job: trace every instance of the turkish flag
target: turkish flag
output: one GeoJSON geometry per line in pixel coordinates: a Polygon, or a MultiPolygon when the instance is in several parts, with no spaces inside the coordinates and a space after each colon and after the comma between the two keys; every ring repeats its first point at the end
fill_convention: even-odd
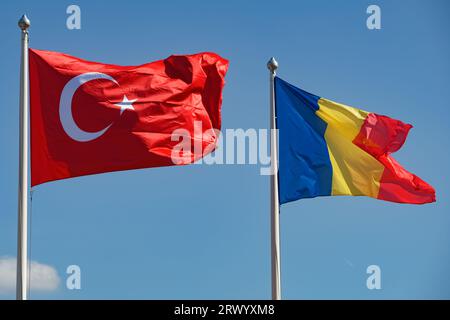
{"type": "Polygon", "coordinates": [[[213,53],[171,56],[166,59],[138,66],[119,66],[87,61],[61,53],[29,49],[31,141],[31,185],[34,186],[45,182],[79,176],[113,171],[191,163],[214,150],[219,135],[212,130],[220,130],[222,93],[228,61],[213,53]],[[183,140],[182,161],[177,161],[176,149],[180,147],[180,140],[183,140]],[[200,134],[195,128],[200,122],[201,128],[200,134]],[[183,133],[174,137],[176,131],[183,133]]]}

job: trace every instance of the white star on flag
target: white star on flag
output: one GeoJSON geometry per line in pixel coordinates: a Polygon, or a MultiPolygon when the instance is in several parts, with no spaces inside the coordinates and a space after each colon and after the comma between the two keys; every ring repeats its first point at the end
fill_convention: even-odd
{"type": "Polygon", "coordinates": [[[129,100],[124,94],[123,101],[114,105],[121,107],[120,108],[120,112],[121,116],[122,114],[126,109],[135,110],[132,104],[133,102],[137,101],[137,99],[129,100]]]}

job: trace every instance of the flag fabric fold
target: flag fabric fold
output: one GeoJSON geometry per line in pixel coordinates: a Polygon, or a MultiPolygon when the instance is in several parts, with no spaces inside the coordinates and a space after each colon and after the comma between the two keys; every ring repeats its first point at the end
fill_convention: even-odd
{"type": "Polygon", "coordinates": [[[224,79],[229,62],[216,54],[208,52],[190,55],[174,55],[166,59],[137,66],[121,66],[87,61],[61,53],[29,49],[31,148],[31,185],[34,186],[45,182],[79,176],[113,171],[174,165],[172,150],[181,142],[172,139],[173,131],[183,129],[193,152],[183,155],[183,164],[192,163],[214,149],[218,137],[209,133],[209,139],[204,139],[195,132],[195,122],[200,122],[202,132],[221,129],[221,108],[224,79]],[[200,152],[193,146],[201,140],[200,152]]]}
{"type": "Polygon", "coordinates": [[[429,184],[403,168],[391,155],[402,147],[412,126],[391,118],[351,107],[308,93],[276,77],[275,86],[277,125],[279,132],[279,191],[281,204],[303,198],[338,195],[367,196],[382,200],[403,203],[421,204],[435,201],[435,190],[429,184]]]}

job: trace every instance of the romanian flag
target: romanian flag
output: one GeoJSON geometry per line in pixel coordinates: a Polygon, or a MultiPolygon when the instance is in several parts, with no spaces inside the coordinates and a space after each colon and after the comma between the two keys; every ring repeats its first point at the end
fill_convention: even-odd
{"type": "Polygon", "coordinates": [[[435,190],[429,184],[403,168],[390,154],[401,148],[412,126],[391,118],[351,107],[308,93],[276,77],[275,82],[275,91],[277,122],[279,133],[279,195],[281,204],[303,198],[338,195],[367,196],[382,200],[403,203],[421,204],[435,202],[435,190]]]}

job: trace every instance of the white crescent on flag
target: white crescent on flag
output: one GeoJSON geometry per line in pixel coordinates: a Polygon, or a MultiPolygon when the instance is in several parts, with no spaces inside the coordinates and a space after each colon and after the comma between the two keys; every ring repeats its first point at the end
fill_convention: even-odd
{"type": "MultiPolygon", "coordinates": [[[[97,79],[105,79],[113,82],[118,85],[119,85],[117,81],[107,74],[95,72],[87,72],[89,73],[84,73],[77,76],[68,81],[64,87],[61,94],[59,108],[59,117],[64,130],[67,135],[74,140],[81,142],[85,142],[93,140],[101,136],[108,130],[112,123],[97,132],[88,132],[81,129],[74,121],[72,111],[72,102],[73,96],[79,87],[89,81],[97,79]]],[[[137,99],[130,100],[124,95],[123,101],[115,105],[121,108],[120,114],[122,114],[124,110],[129,109],[135,110],[132,104],[137,99]]]]}

